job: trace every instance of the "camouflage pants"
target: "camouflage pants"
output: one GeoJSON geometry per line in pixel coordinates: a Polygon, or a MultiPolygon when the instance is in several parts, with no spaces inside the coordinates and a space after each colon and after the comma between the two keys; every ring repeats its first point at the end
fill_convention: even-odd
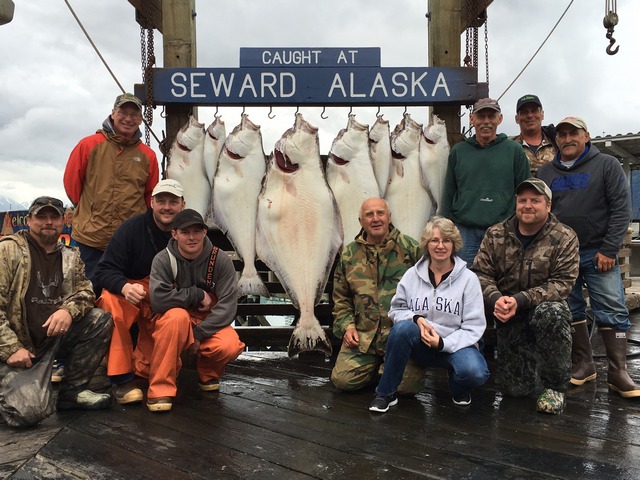
{"type": "Polygon", "coordinates": [[[108,348],[113,327],[112,315],[99,308],[92,308],[87,314],[72,323],[70,330],[63,337],[57,356],[59,358],[66,358],[64,377],[60,384],[60,395],[69,394],[73,395],[85,389],[105,355],[108,348]]]}
{"type": "MultiPolygon", "coordinates": [[[[342,345],[337,357],[336,362],[331,374],[331,381],[336,388],[343,391],[354,391],[376,383],[384,370],[384,354],[368,353],[362,353],[356,348],[352,348],[342,345]]],[[[424,388],[425,378],[425,369],[421,368],[410,359],[404,371],[402,380],[397,392],[402,395],[416,394],[424,388]]]]}
{"type": "Polygon", "coordinates": [[[571,349],[572,343],[570,329],[571,315],[566,302],[543,302],[535,308],[528,311],[504,324],[498,322],[497,338],[498,356],[498,377],[503,393],[513,396],[525,396],[534,392],[538,378],[544,388],[550,388],[557,391],[566,391],[570,377],[571,363],[571,349]]]}

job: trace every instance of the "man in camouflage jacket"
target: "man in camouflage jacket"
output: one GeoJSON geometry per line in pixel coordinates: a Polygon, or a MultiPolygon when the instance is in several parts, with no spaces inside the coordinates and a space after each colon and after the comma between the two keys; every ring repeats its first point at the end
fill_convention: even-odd
{"type": "MultiPolygon", "coordinates": [[[[110,395],[91,392],[86,387],[105,354],[111,336],[112,322],[110,314],[94,307],[95,298],[91,282],[85,277],[84,266],[77,248],[68,247],[57,242],[63,226],[63,205],[60,200],[49,197],[39,197],[32,204],[27,215],[28,229],[0,239],[0,261],[3,267],[0,271],[0,382],[8,373],[14,374],[32,367],[49,349],[58,348],[58,354],[66,359],[65,375],[61,383],[58,398],[58,408],[76,408],[91,409],[108,407],[110,403],[110,395]],[[53,337],[62,337],[59,342],[54,342],[53,337]]],[[[0,397],[5,393],[0,388],[0,397]]]]}
{"type": "Polygon", "coordinates": [[[521,144],[529,161],[532,175],[543,165],[553,161],[557,153],[557,149],[555,143],[555,128],[552,124],[547,126],[541,125],[544,118],[544,111],[539,98],[535,95],[528,94],[521,97],[517,102],[515,120],[520,128],[520,134],[509,138],[521,144]]]}
{"type": "MultiPolygon", "coordinates": [[[[391,223],[391,214],[387,202],[378,198],[370,198],[361,205],[359,220],[362,230],[354,241],[344,248],[334,273],[333,290],[334,310],[333,334],[343,340],[331,377],[334,386],[340,390],[353,391],[364,387],[376,381],[383,365],[386,343],[392,324],[388,316],[388,311],[398,283],[407,269],[414,265],[423,253],[416,240],[402,234],[391,223]]],[[[424,370],[410,362],[407,367],[398,392],[406,394],[418,393],[424,386],[424,370]]]]}
{"type": "Polygon", "coordinates": [[[498,377],[502,392],[512,396],[525,396],[534,392],[538,373],[544,389],[537,402],[537,411],[555,414],[562,412],[571,369],[571,316],[566,300],[577,278],[579,266],[578,240],[574,231],[560,222],[551,212],[551,192],[546,183],[531,177],[516,188],[516,212],[514,216],[488,229],[472,268],[479,277],[487,310],[497,319],[498,377]]]}

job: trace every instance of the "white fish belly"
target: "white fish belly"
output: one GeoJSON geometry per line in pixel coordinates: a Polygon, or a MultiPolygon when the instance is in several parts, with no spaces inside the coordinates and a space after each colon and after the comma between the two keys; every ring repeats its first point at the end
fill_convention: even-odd
{"type": "Polygon", "coordinates": [[[345,165],[337,165],[331,162],[327,163],[327,181],[336,199],[343,227],[345,245],[352,242],[361,229],[358,219],[361,205],[366,200],[373,197],[379,197],[379,189],[368,154],[358,159],[354,159],[345,165]]]}
{"type": "Polygon", "coordinates": [[[423,185],[419,163],[418,152],[416,151],[402,161],[404,173],[403,177],[397,174],[396,169],[392,169],[392,176],[387,191],[386,198],[391,210],[391,221],[401,232],[419,241],[422,230],[431,216],[433,207],[430,195],[423,185]]]}

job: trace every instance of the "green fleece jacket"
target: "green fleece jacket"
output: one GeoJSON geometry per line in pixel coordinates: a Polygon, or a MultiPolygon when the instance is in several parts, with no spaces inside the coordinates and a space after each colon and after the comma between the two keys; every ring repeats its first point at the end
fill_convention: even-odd
{"type": "Polygon", "coordinates": [[[530,176],[530,165],[524,150],[517,142],[508,139],[505,134],[500,134],[488,146],[481,146],[473,136],[455,145],[449,155],[442,205],[440,214],[456,223],[467,227],[486,228],[510,217],[515,212],[515,187],[530,176]]]}

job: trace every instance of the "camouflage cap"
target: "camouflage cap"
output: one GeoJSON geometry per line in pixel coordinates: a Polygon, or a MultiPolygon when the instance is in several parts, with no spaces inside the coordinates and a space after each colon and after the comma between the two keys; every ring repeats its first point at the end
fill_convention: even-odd
{"type": "Polygon", "coordinates": [[[142,110],[142,104],[139,98],[134,95],[130,93],[125,93],[116,97],[114,104],[114,108],[117,108],[127,103],[132,103],[140,110],[142,110]]]}
{"type": "Polygon", "coordinates": [[[578,117],[567,117],[562,120],[556,125],[556,130],[560,125],[564,124],[568,124],[573,126],[577,128],[585,130],[585,132],[589,132],[585,121],[578,117]]]}
{"type": "Polygon", "coordinates": [[[32,203],[29,208],[28,215],[36,215],[45,208],[51,208],[55,210],[60,216],[64,216],[64,211],[63,202],[57,198],[46,196],[42,196],[35,199],[32,203]]]}
{"type": "Polygon", "coordinates": [[[516,188],[516,195],[520,194],[523,189],[528,188],[532,188],[540,194],[545,195],[550,202],[552,199],[552,193],[549,187],[543,180],[536,178],[530,178],[520,183],[516,188]]]}
{"type": "Polygon", "coordinates": [[[474,104],[473,108],[472,113],[475,113],[483,109],[491,109],[501,113],[501,109],[498,103],[498,101],[490,98],[484,98],[479,100],[474,104]]]}

